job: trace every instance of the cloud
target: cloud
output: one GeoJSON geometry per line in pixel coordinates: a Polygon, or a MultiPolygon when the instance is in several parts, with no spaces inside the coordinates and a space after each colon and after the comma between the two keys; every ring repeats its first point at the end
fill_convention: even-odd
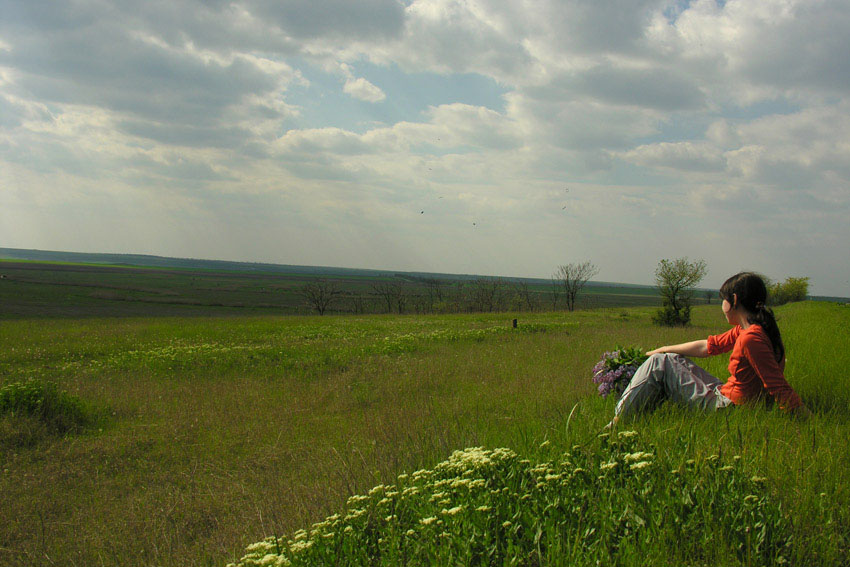
{"type": "Polygon", "coordinates": [[[386,99],[385,93],[380,89],[362,77],[361,78],[351,79],[346,81],[344,87],[344,92],[357,99],[373,103],[380,102],[386,99]]]}
{"type": "Polygon", "coordinates": [[[622,154],[622,158],[640,166],[667,169],[678,171],[716,172],[725,170],[726,163],[723,155],[719,148],[711,144],[703,142],[677,142],[673,143],[664,142],[656,144],[639,146],[622,154]]]}
{"type": "MultiPolygon", "coordinates": [[[[776,249],[790,268],[811,270],[813,278],[850,278],[849,268],[811,264],[824,245],[850,239],[846,221],[850,199],[850,103],[850,5],[841,0],[614,1],[424,0],[313,1],[309,0],[176,0],[164,3],[85,0],[54,4],[0,0],[0,187],[20,187],[4,203],[30,246],[51,247],[57,236],[22,230],[21,223],[50,223],[44,211],[67,212],[86,222],[53,221],[86,228],[78,243],[103,243],[122,217],[133,229],[114,239],[130,252],[156,241],[159,253],[217,257],[218,251],[271,260],[373,266],[391,257],[399,269],[462,269],[490,273],[547,274],[567,256],[607,258],[603,278],[647,282],[658,256],[704,256],[723,270],[776,249]],[[270,251],[260,242],[301,242],[270,251]],[[206,222],[219,223],[222,236],[213,238],[206,222]],[[737,247],[741,257],[733,260],[719,252],[737,247]],[[441,234],[438,250],[426,244],[432,234],[441,234]],[[468,231],[473,216],[481,221],[473,238],[468,231]],[[404,264],[406,257],[424,259],[429,265],[404,264]],[[132,210],[145,211],[145,222],[132,220],[132,210]],[[308,258],[302,242],[319,242],[308,258]],[[186,230],[173,231],[165,222],[182,222],[186,230]],[[30,203],[21,183],[34,187],[30,203]],[[255,239],[243,235],[264,226],[255,239]],[[484,233],[488,223],[504,230],[484,233]]],[[[18,238],[0,222],[0,241],[18,238]]]]}

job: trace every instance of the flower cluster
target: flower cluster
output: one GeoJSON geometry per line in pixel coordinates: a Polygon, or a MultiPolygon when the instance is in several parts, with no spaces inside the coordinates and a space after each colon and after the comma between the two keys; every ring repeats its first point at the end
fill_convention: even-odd
{"type": "Polygon", "coordinates": [[[638,368],[647,358],[642,349],[638,347],[618,347],[613,351],[605,352],[600,361],[592,368],[593,382],[597,384],[600,395],[606,397],[613,392],[619,397],[625,389],[638,368]]]}
{"type": "Polygon", "coordinates": [[[344,510],[285,538],[270,537],[248,547],[244,556],[230,567],[256,567],[442,565],[514,565],[518,564],[593,565],[613,563],[623,549],[640,557],[653,546],[660,526],[670,526],[669,534],[694,533],[709,522],[715,529],[676,548],[674,560],[689,558],[707,545],[710,550],[722,546],[766,564],[788,553],[791,540],[786,519],[763,479],[742,467],[737,456],[727,465],[717,455],[675,464],[641,441],[636,431],[600,434],[597,448],[574,446],[564,453],[546,444],[548,461],[530,461],[507,449],[470,448],[456,452],[433,468],[399,475],[394,484],[376,486],[363,495],[351,495],[344,510]]]}

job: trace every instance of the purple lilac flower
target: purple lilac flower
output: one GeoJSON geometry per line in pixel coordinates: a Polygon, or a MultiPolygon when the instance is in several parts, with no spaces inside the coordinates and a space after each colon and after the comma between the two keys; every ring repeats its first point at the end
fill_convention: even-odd
{"type": "Polygon", "coordinates": [[[592,368],[593,376],[593,382],[596,383],[599,394],[605,397],[612,393],[616,393],[618,397],[622,394],[636,371],[637,367],[633,365],[622,365],[614,367],[614,363],[612,361],[618,357],[619,351],[609,351],[604,353],[601,360],[592,368]]]}

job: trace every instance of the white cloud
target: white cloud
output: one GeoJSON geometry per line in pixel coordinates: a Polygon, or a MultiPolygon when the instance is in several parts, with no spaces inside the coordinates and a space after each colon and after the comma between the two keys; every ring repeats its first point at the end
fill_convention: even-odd
{"type": "Polygon", "coordinates": [[[376,103],[385,100],[386,96],[383,90],[361,77],[354,79],[350,79],[345,82],[344,88],[344,92],[354,97],[354,98],[368,102],[376,103]]]}
{"type": "MultiPolygon", "coordinates": [[[[718,272],[764,262],[780,278],[783,266],[812,273],[814,288],[837,293],[850,275],[850,263],[814,262],[823,247],[850,240],[846,220],[850,203],[850,57],[850,6],[843,0],[614,1],[426,0],[329,0],[136,3],[79,1],[40,11],[35,3],[0,1],[0,187],[33,187],[5,200],[5,215],[43,225],[64,211],[69,217],[52,225],[84,227],[79,246],[104,242],[121,221],[133,228],[110,240],[130,252],[156,241],[155,252],[312,263],[547,276],[555,263],[598,256],[603,279],[648,282],[659,256],[706,257],[718,272]],[[424,73],[440,74],[445,84],[469,73],[487,78],[444,93],[421,84],[424,73]],[[503,105],[462,90],[497,83],[503,105]],[[219,238],[204,223],[217,223],[219,238]],[[733,260],[724,251],[741,250],[733,260]],[[766,250],[780,258],[764,260],[766,250]]],[[[12,230],[0,222],[0,242],[47,248],[59,241],[54,231],[12,230]]]]}

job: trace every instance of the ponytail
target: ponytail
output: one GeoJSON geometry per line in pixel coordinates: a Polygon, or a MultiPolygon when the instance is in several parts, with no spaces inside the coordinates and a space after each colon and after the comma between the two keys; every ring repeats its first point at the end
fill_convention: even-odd
{"type": "Polygon", "coordinates": [[[720,289],[720,297],[733,304],[736,295],[739,304],[749,313],[748,322],[759,325],[769,338],[777,363],[785,357],[785,351],[780,332],[773,311],[765,305],[767,298],[767,290],[763,280],[760,275],[750,272],[742,272],[728,279],[720,289]]]}
{"type": "Polygon", "coordinates": [[[785,357],[785,351],[779,328],[772,310],[764,305],[764,303],[760,303],[752,314],[747,320],[752,324],[758,324],[764,330],[771,342],[776,360],[779,362],[785,357]]]}

